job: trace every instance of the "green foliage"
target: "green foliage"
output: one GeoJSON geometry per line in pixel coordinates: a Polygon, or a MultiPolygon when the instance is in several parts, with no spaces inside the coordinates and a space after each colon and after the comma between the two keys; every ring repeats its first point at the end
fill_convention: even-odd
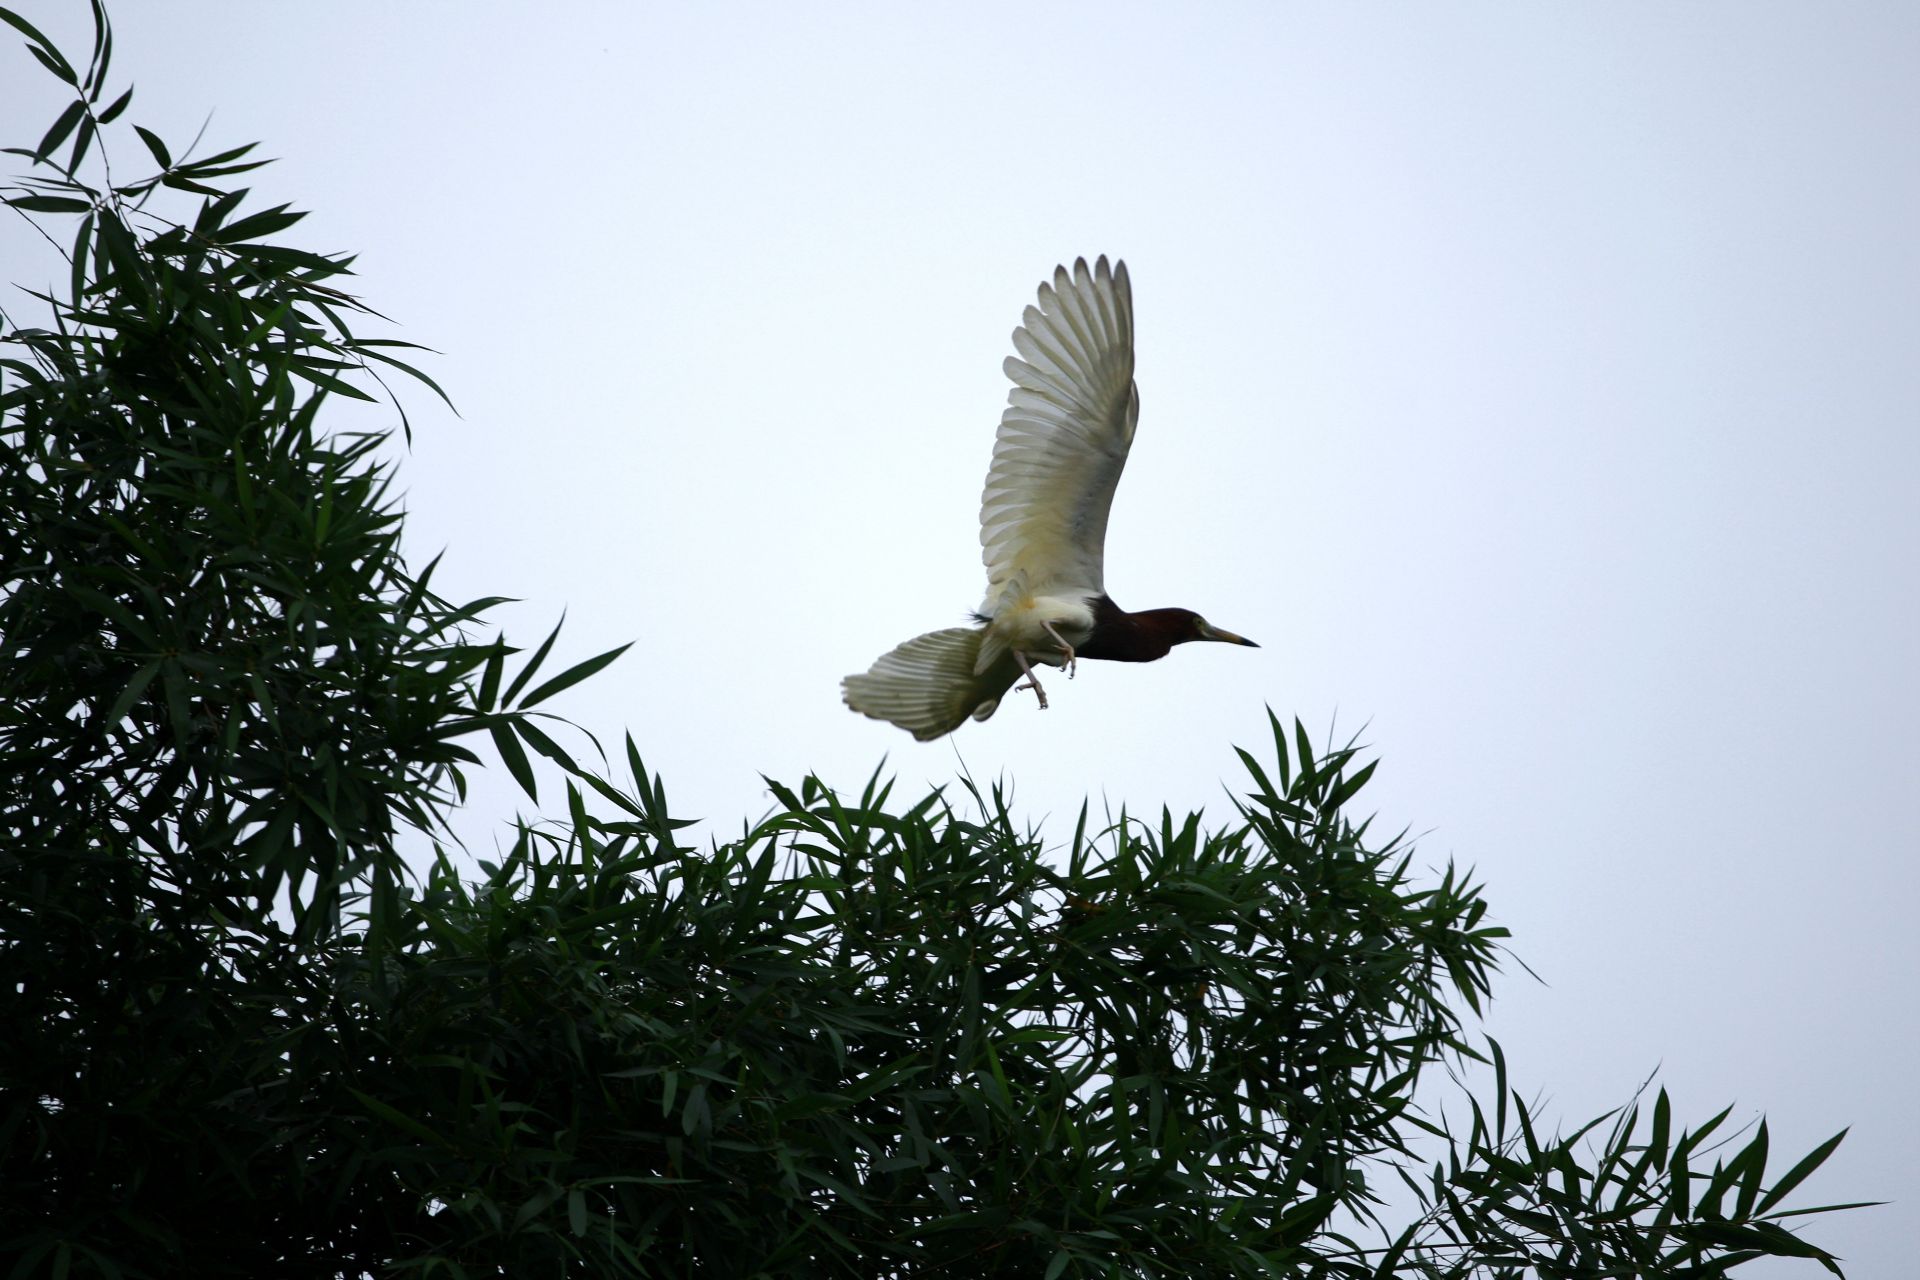
{"type": "Polygon", "coordinates": [[[1432,990],[1449,970],[1479,982],[1496,932],[1476,926],[1483,904],[1462,886],[1416,891],[1392,854],[1365,851],[1337,811],[1304,798],[1338,785],[1338,767],[1297,779],[1298,817],[1263,813],[1233,832],[1203,835],[1195,819],[1150,830],[1128,822],[1074,844],[1058,867],[993,797],[971,821],[933,795],[900,813],[878,782],[848,803],[811,778],[742,838],[705,853],[673,844],[673,821],[629,746],[636,789],[593,788],[611,812],[596,817],[575,788],[564,827],[526,830],[488,884],[470,891],[443,865],[426,896],[419,942],[396,967],[401,1006],[431,1010],[420,1039],[391,1054],[387,1166],[402,1170],[407,1204],[444,1204],[441,1254],[476,1270],[516,1246],[524,1268],[578,1253],[631,1267],[719,1274],[939,1274],[958,1267],[1002,1274],[1250,1274],[1292,1258],[1338,1204],[1365,1201],[1364,1159],[1386,1148],[1417,1069],[1450,1042],[1455,1020],[1432,990]],[[524,1149],[509,1180],[498,1157],[529,1118],[472,1102],[513,1097],[566,1142],[524,1149]],[[514,1229],[566,1201],[568,1239],[514,1229]]]}
{"type": "Polygon", "coordinates": [[[1457,1136],[1414,1104],[1428,1067],[1480,1056],[1461,1025],[1487,995],[1501,933],[1466,876],[1418,874],[1398,841],[1372,842],[1346,812],[1373,769],[1278,722],[1233,823],[1120,818],[1052,850],[1017,824],[997,790],[897,803],[877,778],[852,800],[809,778],[735,841],[694,849],[629,739],[624,786],[573,758],[529,710],[614,659],[607,653],[542,680],[555,635],[528,657],[469,636],[492,601],[450,605],[403,565],[380,436],[322,432],[317,417],[330,395],[358,398],[403,345],[354,333],[372,312],[336,287],[349,263],[269,241],[299,221],[284,205],[252,213],[224,181],[255,166],[244,146],[197,160],[133,125],[153,174],[127,184],[89,178],[130,95],[105,99],[112,35],[96,5],[96,43],[83,69],[8,10],[34,57],[74,93],[3,198],[18,214],[65,220],[70,269],[40,328],[7,323],[0,391],[0,1252],[13,1276],[895,1276],[1696,1276],[1766,1255],[1833,1261],[1783,1228],[1788,1199],[1839,1139],[1770,1179],[1765,1125],[1737,1150],[1713,1148],[1727,1116],[1681,1131],[1665,1096],[1562,1137],[1545,1135],[1488,1047],[1496,1087],[1457,1136]],[[536,799],[538,756],[565,780],[565,818],[521,826],[508,856],[473,881],[439,844],[479,732],[536,799]],[[401,856],[407,843],[436,855],[417,877],[401,856]],[[197,202],[176,220],[155,211],[166,197],[197,202]]]}

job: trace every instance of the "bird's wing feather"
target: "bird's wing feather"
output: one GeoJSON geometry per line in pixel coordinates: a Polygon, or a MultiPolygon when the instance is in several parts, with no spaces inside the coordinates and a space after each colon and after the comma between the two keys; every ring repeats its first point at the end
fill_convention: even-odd
{"type": "Polygon", "coordinates": [[[1124,262],[1111,268],[1103,255],[1090,271],[1084,258],[1039,287],[1039,306],[1027,308],[1013,339],[1017,353],[1003,367],[1014,384],[999,429],[982,500],[981,538],[989,585],[981,613],[994,616],[1015,595],[1097,595],[1103,591],[1103,545],[1112,496],[1125,464],[1138,416],[1138,397],[1133,381],[1133,327],[1130,285],[1124,262]]]}
{"type": "Polygon", "coordinates": [[[867,673],[848,676],[842,681],[843,699],[854,711],[904,727],[922,741],[940,737],[971,718],[987,719],[1019,672],[1011,660],[1003,660],[984,670],[975,670],[984,631],[976,627],[959,627],[925,634],[904,642],[875,661],[867,673]]]}

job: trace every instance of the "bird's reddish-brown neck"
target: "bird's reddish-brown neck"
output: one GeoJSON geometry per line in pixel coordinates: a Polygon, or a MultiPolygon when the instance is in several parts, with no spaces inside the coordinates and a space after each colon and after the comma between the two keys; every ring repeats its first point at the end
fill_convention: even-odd
{"type": "Polygon", "coordinates": [[[1131,613],[1122,609],[1103,593],[1093,602],[1094,626],[1090,637],[1075,648],[1080,658],[1141,662],[1156,660],[1166,655],[1175,644],[1192,637],[1194,615],[1183,608],[1165,608],[1131,613]]]}

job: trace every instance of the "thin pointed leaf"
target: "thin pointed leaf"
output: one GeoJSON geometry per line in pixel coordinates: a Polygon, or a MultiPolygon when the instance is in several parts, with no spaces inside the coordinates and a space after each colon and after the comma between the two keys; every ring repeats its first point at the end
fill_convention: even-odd
{"type": "Polygon", "coordinates": [[[93,206],[89,201],[69,197],[31,194],[29,195],[4,197],[4,203],[10,207],[29,212],[62,213],[89,213],[93,206]]]}
{"type": "Polygon", "coordinates": [[[590,677],[610,664],[630,648],[633,642],[628,643],[584,661],[542,684],[522,699],[519,704],[520,709],[530,708],[552,696],[590,677]]]}
{"type": "Polygon", "coordinates": [[[72,132],[84,116],[87,105],[84,100],[75,100],[55,120],[34,151],[33,158],[36,162],[46,160],[72,132]]]}
{"type": "Polygon", "coordinates": [[[555,627],[538,647],[509,684],[503,697],[503,703],[512,705],[516,696],[538,670],[549,654],[565,621],[564,613],[555,627]]]}
{"type": "Polygon", "coordinates": [[[110,123],[123,113],[130,102],[135,91],[130,87],[98,115],[98,123],[104,125],[110,123]]]}
{"type": "Polygon", "coordinates": [[[1822,1165],[1847,1136],[1849,1129],[1843,1129],[1817,1147],[1788,1170],[1758,1202],[1756,1212],[1760,1214],[1767,1213],[1822,1165]]]}
{"type": "Polygon", "coordinates": [[[571,755],[553,739],[528,719],[516,719],[513,724],[519,736],[540,754],[554,761],[568,771],[574,773],[582,772],[571,755]]]}
{"type": "Polygon", "coordinates": [[[531,764],[523,746],[509,722],[497,721],[487,727],[498,751],[513,777],[532,800],[538,801],[537,784],[531,764]]]}
{"type": "Polygon", "coordinates": [[[0,22],[4,22],[28,37],[48,53],[64,62],[64,58],[50,40],[28,21],[9,9],[0,8],[0,22]]]}
{"type": "Polygon", "coordinates": [[[173,163],[167,147],[159,136],[142,126],[134,125],[134,130],[146,146],[155,161],[165,170],[173,169],[173,163]]]}
{"type": "Polygon", "coordinates": [[[66,83],[78,89],[78,77],[69,64],[56,52],[51,52],[36,46],[29,46],[29,52],[51,72],[66,83]]]}

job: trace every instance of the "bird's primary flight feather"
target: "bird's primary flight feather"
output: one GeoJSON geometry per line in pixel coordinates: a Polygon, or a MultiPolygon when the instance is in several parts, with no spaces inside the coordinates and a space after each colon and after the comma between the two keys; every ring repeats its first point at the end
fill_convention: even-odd
{"type": "Polygon", "coordinates": [[[1013,386],[999,428],[981,505],[981,544],[989,582],[981,614],[993,618],[1024,596],[1096,596],[1104,590],[1103,547],[1109,508],[1135,432],[1139,406],[1134,380],[1133,323],[1130,284],[1124,262],[1111,270],[1104,255],[1090,272],[1084,258],[1039,287],[1039,306],[1029,306],[1012,338],[1018,355],[1008,357],[1003,367],[1013,386]]]}

